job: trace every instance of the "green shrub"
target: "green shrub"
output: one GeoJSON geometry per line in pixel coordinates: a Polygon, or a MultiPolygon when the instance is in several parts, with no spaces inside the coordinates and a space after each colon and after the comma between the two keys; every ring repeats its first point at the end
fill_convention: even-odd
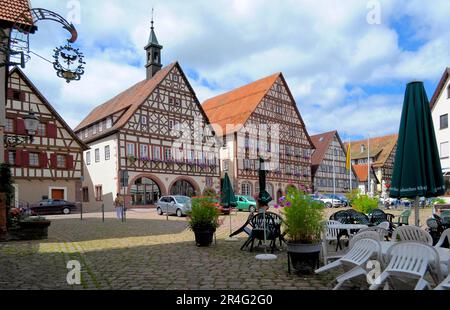
{"type": "Polygon", "coordinates": [[[354,209],[359,212],[366,214],[370,213],[372,210],[377,208],[378,206],[378,201],[376,198],[372,198],[367,195],[359,195],[353,200],[352,205],[353,209],[354,209]]]}
{"type": "Polygon", "coordinates": [[[354,189],[350,192],[345,194],[346,197],[348,201],[350,206],[352,206],[353,202],[358,196],[360,192],[359,189],[354,189]]]}
{"type": "Polygon", "coordinates": [[[281,198],[279,202],[281,207],[283,208],[285,232],[286,231],[289,242],[309,244],[320,242],[322,229],[323,229],[323,214],[324,208],[323,204],[313,200],[309,195],[295,188],[290,188],[286,196],[281,198]]]}
{"type": "Polygon", "coordinates": [[[189,227],[194,230],[197,229],[216,229],[219,225],[219,211],[217,207],[216,208],[217,202],[213,198],[209,197],[193,197],[192,200],[192,206],[191,210],[188,214],[189,220],[189,227]]]}

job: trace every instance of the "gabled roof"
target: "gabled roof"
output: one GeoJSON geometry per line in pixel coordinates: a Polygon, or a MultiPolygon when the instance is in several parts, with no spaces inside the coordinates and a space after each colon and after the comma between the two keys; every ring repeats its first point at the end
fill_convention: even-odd
{"type": "Polygon", "coordinates": [[[31,5],[29,0],[0,0],[0,22],[11,26],[15,24],[24,26],[28,27],[32,26],[31,33],[37,28],[34,27],[33,20],[31,13],[31,5]],[[20,15],[23,13],[23,16],[20,15]]]}
{"type": "Polygon", "coordinates": [[[433,109],[443,89],[450,74],[450,68],[447,67],[444,72],[440,80],[432,97],[430,101],[430,108],[433,109]]]}
{"type": "MultiPolygon", "coordinates": [[[[367,182],[368,178],[368,165],[366,164],[359,164],[357,165],[352,165],[356,175],[358,178],[359,182],[367,182]]],[[[376,183],[380,183],[376,175],[373,167],[371,165],[371,173],[372,171],[371,179],[374,177],[376,181],[376,183]]]]}
{"type": "Polygon", "coordinates": [[[230,124],[235,126],[240,125],[244,125],[267,93],[276,81],[281,75],[281,73],[277,73],[228,92],[206,100],[202,105],[208,117],[211,124],[219,125],[222,129],[224,134],[229,134],[237,131],[241,128],[236,127],[231,130],[226,126],[230,124]]]}
{"type": "Polygon", "coordinates": [[[31,81],[24,73],[21,69],[16,66],[9,71],[9,77],[15,73],[17,73],[20,77],[47,108],[55,117],[62,125],[77,143],[81,146],[84,151],[90,148],[82,141],[75,134],[70,127],[53,107],[37,88],[31,81]]]}
{"type": "Polygon", "coordinates": [[[282,82],[286,87],[287,92],[291,100],[294,104],[294,109],[301,123],[305,129],[306,136],[312,148],[314,147],[303,120],[301,116],[291,92],[284,78],[283,74],[279,72],[228,92],[206,100],[202,105],[208,117],[211,124],[220,126],[225,135],[237,132],[241,129],[240,125],[244,125],[266,95],[278,78],[280,78],[282,82]],[[227,125],[231,125],[231,128],[227,128],[227,125]]]}
{"type": "Polygon", "coordinates": [[[177,62],[175,62],[159,70],[151,79],[141,81],[104,103],[93,109],[81,122],[74,130],[76,132],[81,130],[118,112],[124,112],[118,121],[111,128],[106,131],[111,132],[123,126],[139,107],[150,95],[153,91],[164,79],[175,66],[179,66],[177,62]]]}
{"type": "Polygon", "coordinates": [[[312,164],[313,166],[320,165],[330,144],[333,140],[334,136],[337,132],[336,130],[332,131],[312,136],[311,135],[311,139],[315,147],[315,150],[312,155],[312,164]]]}
{"type": "MultiPolygon", "coordinates": [[[[385,136],[370,138],[370,157],[377,157],[376,161],[372,165],[376,167],[384,165],[389,156],[392,152],[397,143],[398,134],[393,134],[385,136]]],[[[367,139],[364,140],[354,141],[351,142],[351,155],[352,159],[358,159],[367,158],[367,152],[368,146],[367,139]],[[361,146],[364,145],[364,149],[365,150],[361,151],[361,146]]],[[[348,143],[345,144],[347,147],[348,143]]]]}

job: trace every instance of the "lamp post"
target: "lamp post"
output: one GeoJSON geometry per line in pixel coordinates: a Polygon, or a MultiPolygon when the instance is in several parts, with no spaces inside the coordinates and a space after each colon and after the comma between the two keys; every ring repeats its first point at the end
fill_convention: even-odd
{"type": "Polygon", "coordinates": [[[21,144],[29,143],[33,143],[40,121],[32,109],[27,116],[23,117],[26,131],[28,135],[10,135],[4,134],[4,143],[6,148],[12,148],[17,146],[21,144]]]}

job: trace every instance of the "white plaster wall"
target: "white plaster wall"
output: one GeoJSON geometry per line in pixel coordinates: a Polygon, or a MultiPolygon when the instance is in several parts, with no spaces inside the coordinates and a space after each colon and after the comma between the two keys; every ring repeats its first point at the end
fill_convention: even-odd
{"type": "MultiPolygon", "coordinates": [[[[438,98],[436,103],[432,111],[433,122],[436,136],[436,141],[438,146],[438,150],[440,153],[440,144],[443,142],[450,142],[450,128],[440,130],[440,116],[446,114],[450,114],[450,100],[447,96],[447,88],[449,85],[450,81],[448,78],[442,91],[438,98]]],[[[450,171],[450,159],[448,158],[445,159],[441,158],[441,165],[443,171],[450,171]]]]}

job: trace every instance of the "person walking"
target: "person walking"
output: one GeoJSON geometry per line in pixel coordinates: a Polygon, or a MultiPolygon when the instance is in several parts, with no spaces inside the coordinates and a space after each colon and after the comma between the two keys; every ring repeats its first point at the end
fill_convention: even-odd
{"type": "Polygon", "coordinates": [[[121,220],[123,216],[123,211],[124,201],[122,196],[118,194],[117,193],[114,203],[115,206],[117,219],[119,219],[121,220]]]}

